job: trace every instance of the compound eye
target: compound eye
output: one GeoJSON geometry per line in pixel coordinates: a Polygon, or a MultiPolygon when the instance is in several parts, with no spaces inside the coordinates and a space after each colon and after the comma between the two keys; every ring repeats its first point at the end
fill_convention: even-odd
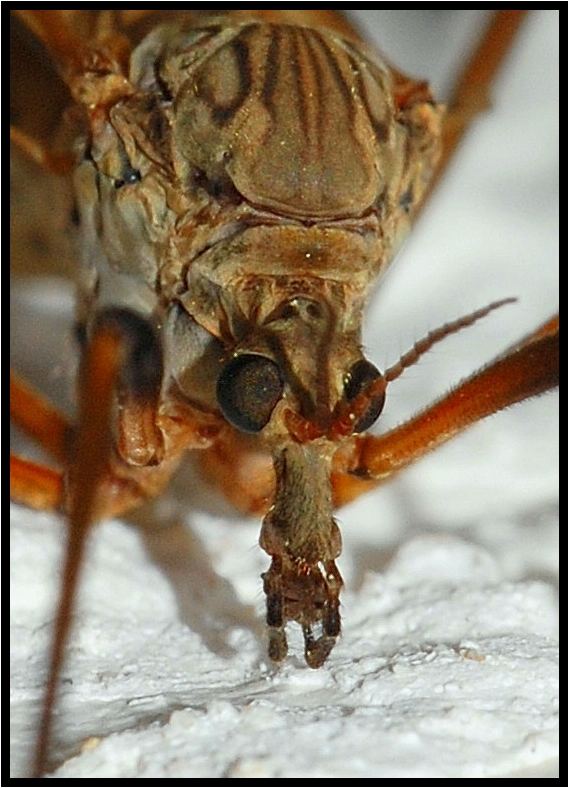
{"type": "MultiPolygon", "coordinates": [[[[366,359],[360,359],[350,370],[347,374],[344,381],[344,392],[348,401],[352,401],[370,384],[382,376],[378,369],[366,359]]],[[[374,423],[382,412],[385,400],[385,390],[371,399],[367,409],[359,419],[354,426],[353,432],[358,433],[368,430],[374,423]]]]}
{"type": "Polygon", "coordinates": [[[282,397],[284,384],[278,365],[270,359],[256,354],[242,354],[229,361],[222,370],[217,383],[217,398],[220,409],[228,422],[241,431],[255,433],[261,431],[267,424],[276,405],[282,397]]]}

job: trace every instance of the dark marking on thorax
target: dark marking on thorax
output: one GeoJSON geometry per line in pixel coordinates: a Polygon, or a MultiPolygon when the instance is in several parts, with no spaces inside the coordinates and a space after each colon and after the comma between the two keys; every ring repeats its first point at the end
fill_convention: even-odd
{"type": "Polygon", "coordinates": [[[211,108],[211,116],[214,123],[222,128],[230,123],[248,98],[252,87],[252,73],[249,46],[247,39],[252,26],[248,26],[242,30],[238,37],[231,41],[226,45],[233,57],[234,65],[238,78],[238,87],[232,100],[225,104],[216,103],[216,98],[212,91],[204,84],[200,84],[200,92],[211,108]]]}
{"type": "Polygon", "coordinates": [[[274,97],[278,82],[280,71],[281,50],[282,38],[282,30],[277,26],[270,27],[271,35],[265,65],[265,78],[261,93],[261,100],[274,122],[276,115],[275,108],[274,97]]]}

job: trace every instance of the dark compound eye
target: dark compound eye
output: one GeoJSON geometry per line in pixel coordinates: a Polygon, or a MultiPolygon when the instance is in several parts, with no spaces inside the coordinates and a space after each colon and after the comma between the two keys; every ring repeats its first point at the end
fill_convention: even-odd
{"type": "MultiPolygon", "coordinates": [[[[344,392],[348,401],[352,401],[356,397],[372,382],[383,376],[375,366],[365,359],[360,359],[351,369],[345,378],[344,387],[344,392]]],[[[371,400],[367,410],[360,418],[354,426],[353,432],[357,433],[366,431],[372,426],[379,416],[383,408],[385,400],[385,392],[383,392],[371,400]]]]}
{"type": "Polygon", "coordinates": [[[276,363],[266,357],[255,354],[242,354],[228,362],[223,369],[217,383],[217,398],[220,409],[227,420],[241,431],[253,433],[261,431],[267,424],[276,405],[281,398],[284,386],[280,371],[276,363]]]}

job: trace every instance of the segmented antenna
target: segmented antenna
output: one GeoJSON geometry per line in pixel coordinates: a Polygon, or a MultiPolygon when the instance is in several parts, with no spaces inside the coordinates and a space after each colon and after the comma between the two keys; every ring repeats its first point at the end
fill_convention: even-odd
{"type": "Polygon", "coordinates": [[[443,339],[471,325],[491,312],[507,304],[516,302],[517,298],[510,297],[492,303],[454,321],[449,322],[430,332],[422,339],[415,343],[412,349],[403,355],[396,364],[387,369],[384,374],[385,383],[389,383],[398,378],[405,369],[415,364],[421,356],[431,349],[434,345],[443,339]]]}

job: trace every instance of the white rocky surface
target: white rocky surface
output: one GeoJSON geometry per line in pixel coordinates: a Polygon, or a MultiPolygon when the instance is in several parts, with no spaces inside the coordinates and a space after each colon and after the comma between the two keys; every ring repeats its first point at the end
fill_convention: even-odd
{"type": "MultiPolygon", "coordinates": [[[[554,759],[557,751],[557,660],[555,592],[543,581],[509,582],[488,550],[447,534],[413,538],[400,548],[383,573],[347,571],[348,587],[343,599],[344,634],[325,667],[314,672],[303,665],[299,637],[292,637],[292,655],[279,670],[267,664],[262,639],[252,626],[248,605],[254,604],[260,621],[263,613],[257,578],[267,562],[255,546],[257,526],[211,520],[198,528],[218,568],[231,582],[214,581],[198,569],[193,576],[168,580],[149,559],[136,533],[119,523],[106,523],[96,531],[84,577],[78,621],[63,676],[57,730],[69,758],[57,771],[57,777],[307,777],[496,777],[554,759]],[[185,593],[201,608],[199,625],[188,626],[184,619],[185,593]],[[208,616],[229,592],[224,617],[208,616]],[[209,643],[197,631],[207,628],[209,643]],[[193,599],[201,586],[202,600],[193,599]]],[[[20,771],[29,752],[29,727],[38,704],[56,585],[61,526],[50,518],[15,508],[13,533],[15,610],[12,619],[14,769],[20,771]]]]}
{"type": "MultiPolygon", "coordinates": [[[[82,585],[79,612],[62,680],[54,756],[58,777],[242,777],[493,777],[555,775],[557,752],[557,548],[556,395],[548,395],[490,419],[418,464],[392,483],[340,511],[345,545],[339,565],[347,583],[343,598],[344,633],[325,667],[315,672],[303,666],[298,633],[291,632],[291,656],[279,670],[270,666],[264,655],[260,574],[268,561],[257,545],[258,523],[228,514],[190,473],[182,473],[155,519],[177,523],[142,536],[124,523],[106,522],[95,531],[82,585]]],[[[367,353],[380,367],[391,362],[429,328],[496,298],[516,294],[521,300],[440,346],[390,390],[381,429],[398,423],[553,312],[557,299],[556,129],[555,48],[557,14],[540,11],[531,20],[496,91],[495,107],[476,129],[375,300],[366,328],[367,353]]],[[[31,751],[55,601],[63,532],[57,518],[12,507],[12,753],[12,775],[23,775],[31,751]]],[[[69,346],[62,338],[69,320],[71,294],[62,282],[19,285],[15,291],[14,355],[19,366],[57,396],[69,346]]]]}

